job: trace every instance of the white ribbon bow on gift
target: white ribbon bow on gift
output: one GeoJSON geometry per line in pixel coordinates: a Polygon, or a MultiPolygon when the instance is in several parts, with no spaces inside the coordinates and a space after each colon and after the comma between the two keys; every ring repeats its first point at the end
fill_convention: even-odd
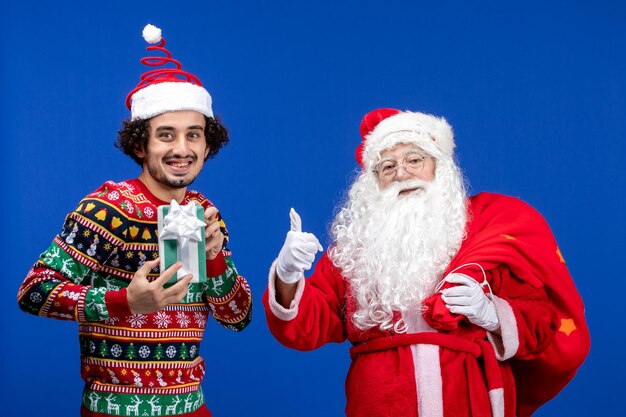
{"type": "Polygon", "coordinates": [[[201,232],[206,223],[196,218],[196,205],[192,203],[182,206],[178,204],[176,200],[172,200],[168,214],[163,218],[163,228],[158,240],[176,240],[178,244],[177,252],[179,256],[179,260],[183,262],[183,266],[178,272],[178,276],[181,277],[189,273],[186,263],[186,256],[183,255],[187,253],[189,242],[200,242],[202,238],[201,232]]]}

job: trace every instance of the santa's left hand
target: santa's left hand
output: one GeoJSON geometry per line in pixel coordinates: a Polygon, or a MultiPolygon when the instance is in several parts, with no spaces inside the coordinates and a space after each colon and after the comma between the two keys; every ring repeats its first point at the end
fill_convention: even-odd
{"type": "Polygon", "coordinates": [[[218,209],[214,206],[210,206],[204,212],[204,217],[206,226],[205,228],[206,252],[207,260],[214,260],[223,247],[224,237],[220,227],[220,222],[218,219],[218,209]]]}
{"type": "Polygon", "coordinates": [[[463,315],[468,318],[470,322],[491,332],[496,331],[500,328],[500,323],[493,303],[487,296],[480,285],[473,279],[465,275],[456,273],[451,273],[443,280],[457,285],[442,290],[442,299],[450,312],[463,315]]]}

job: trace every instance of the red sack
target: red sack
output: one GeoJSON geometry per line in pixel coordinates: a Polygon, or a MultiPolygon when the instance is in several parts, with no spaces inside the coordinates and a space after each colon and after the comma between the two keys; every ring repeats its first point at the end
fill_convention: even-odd
{"type": "MultiPolygon", "coordinates": [[[[509,359],[515,377],[517,392],[517,416],[528,417],[542,405],[556,396],[574,376],[588,354],[590,346],[590,337],[584,314],[583,302],[568,271],[555,239],[546,222],[537,211],[519,199],[488,193],[481,193],[469,199],[467,237],[459,251],[450,264],[444,276],[464,264],[477,263],[487,271],[505,263],[512,274],[534,286],[543,285],[560,319],[560,327],[549,347],[535,358],[528,360],[509,359]]],[[[437,293],[425,300],[424,318],[434,328],[440,330],[453,330],[464,317],[450,313],[441,299],[441,293],[437,293]]]]}

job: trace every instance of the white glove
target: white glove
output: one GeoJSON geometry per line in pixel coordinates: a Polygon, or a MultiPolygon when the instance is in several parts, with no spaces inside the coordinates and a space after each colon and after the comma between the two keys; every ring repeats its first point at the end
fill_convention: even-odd
{"type": "Polygon", "coordinates": [[[466,316],[470,322],[489,331],[494,331],[500,328],[500,323],[493,303],[484,292],[480,284],[473,279],[463,274],[451,273],[444,280],[458,285],[442,290],[442,298],[450,312],[466,316]]]}
{"type": "Polygon", "coordinates": [[[284,244],[277,258],[276,269],[279,279],[285,283],[290,284],[295,283],[304,277],[304,271],[310,269],[318,251],[324,251],[314,234],[301,232],[301,219],[293,207],[290,211],[291,229],[287,234],[284,244]]]}

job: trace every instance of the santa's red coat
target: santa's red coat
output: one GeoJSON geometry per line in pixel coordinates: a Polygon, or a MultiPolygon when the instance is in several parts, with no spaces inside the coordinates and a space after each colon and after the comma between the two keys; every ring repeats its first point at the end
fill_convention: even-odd
{"type": "Polygon", "coordinates": [[[417,311],[403,317],[410,327],[406,335],[372,328],[367,331],[356,329],[350,318],[356,309],[348,283],[326,255],[321,258],[309,279],[300,281],[295,299],[287,310],[275,301],[274,277],[275,265],[271,269],[268,289],[263,297],[269,329],[284,346],[304,351],[318,348],[326,343],[350,340],[352,362],[346,381],[346,414],[351,417],[398,416],[526,416],[555,395],[573,376],[589,350],[589,334],[585,323],[583,306],[550,230],[541,216],[532,208],[518,199],[486,193],[468,199],[467,237],[447,270],[467,274],[480,282],[484,279],[483,272],[475,264],[481,265],[494,294],[494,301],[501,324],[501,335],[497,336],[471,324],[465,318],[449,314],[436,294],[425,303],[429,308],[424,315],[417,311]]]}

